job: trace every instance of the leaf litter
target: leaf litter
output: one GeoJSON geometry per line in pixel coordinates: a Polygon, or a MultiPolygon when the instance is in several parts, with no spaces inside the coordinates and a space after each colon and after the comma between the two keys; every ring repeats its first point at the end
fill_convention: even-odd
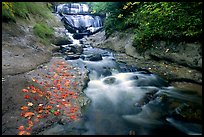
{"type": "Polygon", "coordinates": [[[20,108],[21,112],[20,117],[27,119],[27,124],[23,125],[19,125],[18,130],[19,130],[18,135],[30,135],[32,130],[33,126],[41,121],[41,119],[46,118],[51,115],[53,117],[59,117],[60,115],[64,115],[67,117],[67,121],[74,121],[79,120],[80,116],[79,108],[76,102],[76,98],[77,100],[79,93],[78,95],[77,89],[76,87],[78,83],[75,79],[74,74],[72,74],[69,70],[74,68],[63,61],[58,60],[53,62],[50,66],[45,66],[42,73],[47,75],[38,74],[37,76],[31,78],[32,82],[34,82],[33,85],[28,86],[25,88],[21,90],[25,95],[24,94],[24,98],[27,102],[27,105],[23,106],[20,108]],[[48,103],[47,104],[39,103],[39,102],[40,97],[41,98],[47,99],[48,103]],[[40,89],[35,86],[33,86],[36,85],[43,87],[40,89]]]}

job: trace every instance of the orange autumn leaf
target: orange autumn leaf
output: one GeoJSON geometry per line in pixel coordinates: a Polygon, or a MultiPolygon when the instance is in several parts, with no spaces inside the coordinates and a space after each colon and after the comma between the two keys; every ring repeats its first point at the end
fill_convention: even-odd
{"type": "Polygon", "coordinates": [[[65,101],[62,101],[61,104],[64,105],[69,104],[65,101]]]}
{"type": "MultiPolygon", "coordinates": [[[[43,111],[43,107],[42,106],[38,106],[36,110],[38,113],[42,113],[43,111]]],[[[39,103],[39,105],[40,105],[40,104],[39,103]]]]}
{"type": "Polygon", "coordinates": [[[36,90],[31,90],[32,93],[36,93],[36,90]]]}
{"type": "Polygon", "coordinates": [[[39,110],[38,113],[42,113],[43,111],[44,110],[39,110]]]}
{"type": "Polygon", "coordinates": [[[36,115],[32,112],[26,112],[24,116],[25,117],[30,117],[34,115],[36,115]]]}
{"type": "Polygon", "coordinates": [[[32,127],[33,126],[33,122],[30,120],[28,121],[29,127],[32,127]]]}
{"type": "Polygon", "coordinates": [[[46,108],[47,109],[51,109],[53,107],[48,105],[46,108]]]}
{"type": "Polygon", "coordinates": [[[22,92],[30,92],[26,89],[22,89],[22,92]]]}
{"type": "Polygon", "coordinates": [[[26,131],[21,131],[17,134],[20,135],[30,135],[30,133],[26,131]]]}
{"type": "Polygon", "coordinates": [[[21,131],[17,134],[20,135],[25,135],[26,131],[21,131]]]}
{"type": "Polygon", "coordinates": [[[49,110],[45,110],[45,114],[49,114],[49,110]]]}
{"type": "MultiPolygon", "coordinates": [[[[39,115],[37,115],[37,118],[39,119],[39,118],[42,118],[42,115],[39,114],[39,115]]],[[[39,120],[38,120],[39,121],[39,120]]]]}
{"type": "Polygon", "coordinates": [[[56,100],[59,104],[60,100],[59,99],[56,100]]]}
{"type": "Polygon", "coordinates": [[[74,95],[71,97],[75,99],[78,97],[74,95]]]}
{"type": "Polygon", "coordinates": [[[50,101],[50,104],[54,104],[54,101],[50,101]]]}
{"type": "Polygon", "coordinates": [[[22,105],[21,110],[27,111],[28,109],[28,107],[27,106],[23,106],[22,105]]]}
{"type": "Polygon", "coordinates": [[[18,127],[18,130],[23,131],[24,129],[24,125],[23,127],[22,125],[18,127]]]}

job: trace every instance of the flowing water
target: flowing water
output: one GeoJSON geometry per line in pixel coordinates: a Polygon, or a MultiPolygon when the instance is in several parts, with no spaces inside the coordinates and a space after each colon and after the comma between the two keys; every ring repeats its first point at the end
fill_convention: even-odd
{"type": "Polygon", "coordinates": [[[166,134],[168,131],[168,134],[202,134],[202,125],[200,124],[189,122],[184,122],[174,119],[170,114],[177,108],[169,106],[174,102],[181,104],[197,104],[197,106],[201,106],[202,98],[193,94],[186,93],[171,86],[168,83],[158,76],[144,71],[136,70],[138,68],[130,69],[124,64],[117,63],[114,59],[114,54],[108,51],[90,47],[84,49],[83,55],[86,56],[97,53],[102,55],[102,61],[91,61],[80,59],[67,61],[71,64],[80,67],[85,67],[90,71],[89,76],[90,80],[87,88],[83,91],[92,101],[90,105],[85,112],[84,115],[85,128],[88,130],[82,134],[93,135],[103,134],[108,135],[127,135],[130,130],[135,131],[136,134],[166,134]]]}
{"type": "MultiPolygon", "coordinates": [[[[202,126],[201,121],[186,120],[179,117],[181,114],[185,117],[189,114],[193,115],[195,111],[201,110],[202,104],[202,98],[196,94],[186,91],[177,89],[170,85],[164,80],[158,76],[147,71],[139,69],[135,66],[128,66],[124,63],[116,62],[114,58],[114,53],[107,50],[104,50],[88,46],[83,48],[83,52],[81,58],[73,60],[67,60],[68,63],[74,66],[89,69],[89,80],[88,85],[83,92],[91,99],[91,103],[85,110],[82,119],[85,130],[82,134],[89,135],[98,135],[102,134],[107,135],[127,135],[130,131],[137,135],[162,134],[169,134],[173,135],[178,134],[180,135],[185,134],[202,134],[202,126]],[[92,57],[97,55],[98,59],[90,61],[92,57]],[[189,110],[189,106],[193,106],[193,108],[189,110]],[[187,111],[188,114],[182,114],[187,111]]],[[[85,26],[89,26],[91,24],[96,24],[95,27],[101,25],[98,18],[97,20],[89,19],[94,17],[87,16],[85,20],[85,26]]],[[[75,26],[79,26],[82,24],[78,20],[67,16],[70,21],[72,20],[75,26]]],[[[73,39],[72,34],[67,33],[67,36],[71,37],[74,44],[81,44],[78,40],[73,39]]]]}

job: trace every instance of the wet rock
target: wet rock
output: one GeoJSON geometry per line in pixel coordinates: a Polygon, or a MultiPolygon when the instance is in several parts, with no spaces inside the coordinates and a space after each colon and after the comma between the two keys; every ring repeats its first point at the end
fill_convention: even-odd
{"type": "Polygon", "coordinates": [[[59,124],[55,125],[55,126],[40,133],[38,134],[41,135],[57,135],[62,132],[64,131],[64,129],[63,125],[60,125],[59,124]]]}
{"type": "Polygon", "coordinates": [[[188,121],[191,122],[196,122],[201,123],[202,121],[202,113],[200,109],[197,109],[191,105],[184,103],[183,103],[172,112],[172,115],[175,119],[188,121]]]}
{"type": "Polygon", "coordinates": [[[69,55],[64,59],[67,60],[72,60],[79,59],[81,57],[78,55],[69,55]]]}
{"type": "Polygon", "coordinates": [[[61,116],[61,119],[57,122],[59,123],[57,124],[64,125],[68,123],[67,116],[61,116]]]}
{"type": "Polygon", "coordinates": [[[110,85],[115,83],[116,82],[116,78],[114,77],[109,77],[103,80],[105,81],[102,81],[106,84],[109,84],[110,85]]]}
{"type": "Polygon", "coordinates": [[[142,74],[152,74],[149,70],[143,69],[142,68],[138,68],[137,71],[138,71],[142,74]]]}
{"type": "Polygon", "coordinates": [[[82,46],[83,48],[87,48],[91,47],[91,44],[83,44],[82,46]]]}
{"type": "Polygon", "coordinates": [[[165,87],[169,86],[169,85],[168,81],[165,80],[155,75],[138,75],[138,78],[135,83],[136,86],[142,86],[140,87],[145,86],[150,86],[161,87],[165,87]]]}
{"type": "Polygon", "coordinates": [[[132,76],[131,79],[136,80],[138,79],[138,76],[134,75],[136,76],[132,76]]]}
{"type": "Polygon", "coordinates": [[[84,60],[93,61],[98,61],[102,60],[102,55],[100,54],[91,54],[93,55],[86,56],[82,56],[80,57],[84,60]]]}
{"type": "Polygon", "coordinates": [[[62,38],[59,38],[57,39],[52,43],[57,46],[63,45],[72,44],[72,41],[62,38]]]}
{"type": "MultiPolygon", "coordinates": [[[[147,88],[148,91],[149,89],[149,92],[145,94],[145,96],[137,102],[135,104],[136,107],[141,107],[146,104],[150,102],[150,101],[155,99],[155,93],[159,91],[158,90],[157,88],[151,88],[153,89],[147,88]]],[[[141,89],[145,89],[146,88],[143,88],[141,89]]]]}
{"type": "Polygon", "coordinates": [[[60,47],[61,53],[66,54],[71,53],[80,55],[78,54],[82,54],[83,50],[82,46],[78,45],[61,45],[60,47]]]}
{"type": "Polygon", "coordinates": [[[78,100],[80,107],[83,107],[91,103],[91,100],[89,98],[82,94],[82,96],[78,98],[78,100]]]}
{"type": "Polygon", "coordinates": [[[75,53],[76,54],[82,54],[83,50],[82,46],[80,45],[74,44],[76,45],[70,45],[71,49],[71,51],[75,53]]]}
{"type": "Polygon", "coordinates": [[[103,69],[102,75],[106,77],[107,76],[113,75],[112,74],[112,73],[110,69],[103,69]]]}

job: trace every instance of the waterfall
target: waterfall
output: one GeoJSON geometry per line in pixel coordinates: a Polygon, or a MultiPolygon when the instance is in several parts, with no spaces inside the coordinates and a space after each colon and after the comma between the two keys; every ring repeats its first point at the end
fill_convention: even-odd
{"type": "Polygon", "coordinates": [[[89,8],[87,4],[71,3],[67,4],[61,4],[57,6],[57,13],[62,17],[62,21],[65,23],[65,27],[70,33],[74,33],[74,38],[79,39],[83,38],[84,35],[88,35],[88,36],[96,33],[100,31],[103,27],[102,18],[101,20],[100,16],[89,13],[89,8]]]}

